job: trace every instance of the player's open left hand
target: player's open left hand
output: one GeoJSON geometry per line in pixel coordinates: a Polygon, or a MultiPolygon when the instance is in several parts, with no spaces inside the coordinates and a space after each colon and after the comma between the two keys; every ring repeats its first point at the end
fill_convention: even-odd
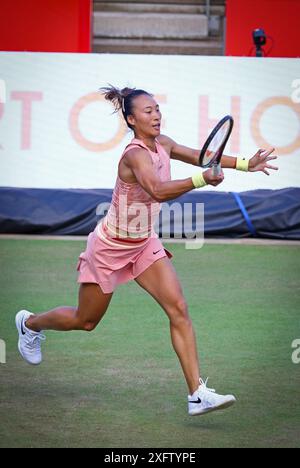
{"type": "Polygon", "coordinates": [[[250,159],[249,164],[249,172],[259,172],[259,171],[263,172],[267,175],[269,176],[270,174],[269,170],[278,170],[278,167],[269,164],[269,161],[276,160],[277,156],[273,155],[272,157],[271,154],[276,150],[273,148],[270,150],[261,149],[250,159]]]}
{"type": "Polygon", "coordinates": [[[220,175],[215,176],[213,173],[213,168],[211,168],[209,169],[203,173],[203,176],[208,185],[211,185],[215,187],[221,184],[224,180],[224,175],[223,170],[220,175]]]}

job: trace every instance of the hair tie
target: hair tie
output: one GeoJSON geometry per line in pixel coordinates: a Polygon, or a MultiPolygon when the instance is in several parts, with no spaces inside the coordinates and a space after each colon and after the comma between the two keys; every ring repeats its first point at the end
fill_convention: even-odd
{"type": "Polygon", "coordinates": [[[122,97],[122,109],[125,115],[125,97],[122,97]]]}

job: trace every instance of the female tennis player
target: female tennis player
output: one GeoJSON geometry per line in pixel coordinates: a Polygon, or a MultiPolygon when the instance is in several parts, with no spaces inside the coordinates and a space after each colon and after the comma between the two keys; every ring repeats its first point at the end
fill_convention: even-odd
{"type": "MultiPolygon", "coordinates": [[[[177,198],[187,192],[207,185],[218,186],[224,180],[224,173],[214,177],[212,169],[206,170],[203,174],[198,170],[195,175],[183,180],[171,180],[170,171],[170,159],[179,160],[198,167],[199,151],[176,144],[171,138],[161,135],[161,124],[162,116],[159,106],[153,96],[146,91],[126,88],[122,90],[110,87],[101,89],[107,100],[113,103],[116,111],[121,110],[128,127],[133,130],[134,138],[126,148],[119,162],[117,179],[109,212],[88,238],[86,251],[80,255],[78,264],[79,302],[78,307],[60,307],[39,315],[23,310],[16,315],[16,323],[19,334],[19,350],[24,359],[33,366],[42,362],[41,341],[45,338],[41,331],[46,330],[68,331],[75,330],[93,331],[99,323],[108,309],[114,292],[119,285],[134,280],[158,302],[169,318],[172,344],[177,354],[189,389],[188,410],[190,415],[198,415],[232,406],[236,400],[232,395],[218,395],[213,389],[209,389],[200,374],[195,334],[181,286],[171,260],[172,256],[163,246],[154,231],[154,225],[160,210],[160,203],[177,198]]],[[[269,161],[277,157],[269,155],[274,151],[260,151],[249,161],[223,155],[222,160],[222,167],[254,172],[259,171],[269,174],[269,169],[277,169],[269,165],[269,161]]]]}

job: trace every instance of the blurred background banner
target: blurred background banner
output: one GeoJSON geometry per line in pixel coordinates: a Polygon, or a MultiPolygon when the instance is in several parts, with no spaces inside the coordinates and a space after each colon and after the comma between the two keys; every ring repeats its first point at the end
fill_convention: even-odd
{"type": "MultiPolygon", "coordinates": [[[[132,136],[118,115],[113,115],[111,105],[105,102],[98,89],[108,83],[121,87],[128,85],[144,89],[156,95],[164,117],[163,132],[182,144],[199,149],[216,122],[226,114],[232,114],[235,120],[234,132],[226,149],[227,154],[249,158],[260,148],[275,146],[279,161],[280,171],[269,178],[262,174],[248,174],[226,171],[226,180],[219,190],[226,191],[244,191],[258,189],[280,189],[288,187],[300,187],[299,161],[300,149],[300,60],[291,58],[270,58],[266,60],[246,57],[169,56],[133,55],[32,53],[0,52],[0,186],[5,187],[81,189],[97,188],[102,189],[113,188],[117,172],[117,164],[124,148],[132,136]]],[[[172,164],[172,178],[179,179],[191,176],[192,168],[174,160],[172,164]]]]}

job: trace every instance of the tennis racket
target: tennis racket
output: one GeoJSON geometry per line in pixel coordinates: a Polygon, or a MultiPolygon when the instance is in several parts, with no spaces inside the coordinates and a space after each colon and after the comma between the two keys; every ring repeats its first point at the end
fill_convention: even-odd
{"type": "Polygon", "coordinates": [[[231,116],[227,115],[220,121],[212,131],[209,136],[204,145],[200,153],[199,161],[199,165],[204,168],[213,168],[213,175],[216,176],[220,175],[222,171],[221,164],[221,160],[223,152],[233,129],[234,121],[231,116]]]}

